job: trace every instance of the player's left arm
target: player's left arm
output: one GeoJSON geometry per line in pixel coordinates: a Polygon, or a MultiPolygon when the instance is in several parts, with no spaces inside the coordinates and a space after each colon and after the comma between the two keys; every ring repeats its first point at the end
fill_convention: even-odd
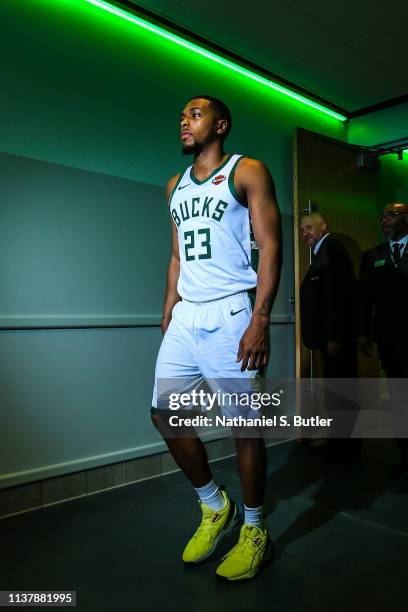
{"type": "Polygon", "coordinates": [[[246,199],[250,212],[255,240],[259,248],[259,261],[257,275],[257,289],[256,300],[250,324],[243,335],[240,342],[237,357],[237,362],[242,360],[241,371],[257,369],[267,365],[269,356],[269,322],[271,310],[277,293],[279,283],[282,259],[281,252],[281,218],[279,209],[277,204],[273,179],[267,167],[261,161],[245,158],[238,164],[235,176],[235,184],[238,194],[246,199]]]}

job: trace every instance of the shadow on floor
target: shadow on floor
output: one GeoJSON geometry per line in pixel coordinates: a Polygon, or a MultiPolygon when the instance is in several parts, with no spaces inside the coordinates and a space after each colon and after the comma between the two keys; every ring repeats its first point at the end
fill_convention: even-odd
{"type": "MultiPolygon", "coordinates": [[[[404,483],[396,483],[386,463],[345,462],[327,463],[325,455],[314,455],[302,444],[290,443],[287,461],[269,476],[265,504],[267,514],[273,515],[278,504],[283,500],[288,500],[300,496],[310,501],[310,505],[288,527],[275,542],[276,554],[280,555],[286,547],[298,539],[314,531],[340,514],[348,514],[362,520],[373,520],[376,514],[374,511],[370,518],[370,509],[396,485],[394,493],[404,495],[404,483]]],[[[401,522],[398,515],[389,516],[385,513],[377,517],[379,524],[408,533],[408,515],[404,511],[401,522]]],[[[408,500],[404,500],[404,507],[408,512],[408,500]]]]}

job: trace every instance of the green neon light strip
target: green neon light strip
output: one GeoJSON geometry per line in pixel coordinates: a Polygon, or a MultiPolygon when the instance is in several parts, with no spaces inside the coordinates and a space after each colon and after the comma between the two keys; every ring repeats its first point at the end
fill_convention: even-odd
{"type": "Polygon", "coordinates": [[[299,102],[311,107],[318,111],[330,116],[341,121],[346,121],[347,117],[338,113],[284,87],[236,64],[196,45],[151,23],[124,11],[101,0],[85,0],[85,1],[122,18],[138,26],[202,56],[250,79],[268,87],[299,102]]]}

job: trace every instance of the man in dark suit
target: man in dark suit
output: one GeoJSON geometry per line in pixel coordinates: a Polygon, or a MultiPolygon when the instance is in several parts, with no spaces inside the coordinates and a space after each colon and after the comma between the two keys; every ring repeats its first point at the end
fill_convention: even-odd
{"type": "MultiPolygon", "coordinates": [[[[327,222],[319,213],[311,213],[301,219],[301,229],[304,241],[312,250],[312,261],[301,285],[300,294],[301,325],[303,341],[306,347],[320,350],[323,363],[323,378],[336,378],[353,379],[357,378],[357,282],[352,262],[345,248],[333,234],[329,233],[327,222]]],[[[351,435],[358,412],[358,405],[326,390],[325,397],[325,407],[328,412],[338,411],[336,421],[338,426],[337,433],[344,436],[351,435]]],[[[333,459],[357,459],[360,454],[361,445],[359,439],[345,439],[333,438],[328,441],[326,449],[333,459]]],[[[349,391],[353,383],[345,383],[349,391]]]]}
{"type": "Polygon", "coordinates": [[[355,378],[357,374],[356,345],[356,335],[357,305],[356,301],[357,283],[351,260],[344,246],[328,230],[328,225],[319,213],[311,213],[301,219],[301,229],[305,242],[312,250],[312,262],[301,285],[300,296],[301,325],[303,340],[306,347],[320,350],[323,360],[323,376],[329,378],[355,378]]]}
{"type": "MultiPolygon", "coordinates": [[[[400,379],[408,379],[408,319],[407,315],[408,301],[408,204],[392,203],[385,207],[383,213],[379,218],[386,241],[363,254],[360,269],[361,304],[360,338],[359,343],[361,352],[369,357],[372,353],[372,341],[377,342],[382,366],[389,381],[390,395],[395,408],[400,408],[407,402],[408,392],[407,380],[400,379]],[[405,393],[402,391],[405,384],[405,393]]],[[[400,437],[395,440],[401,453],[401,461],[396,467],[396,472],[408,472],[408,438],[400,437]]]]}

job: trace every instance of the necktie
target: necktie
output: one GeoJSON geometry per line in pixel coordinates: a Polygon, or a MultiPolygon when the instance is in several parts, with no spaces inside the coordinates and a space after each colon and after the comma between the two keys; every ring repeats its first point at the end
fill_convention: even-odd
{"type": "Polygon", "coordinates": [[[393,248],[393,256],[395,264],[396,265],[398,265],[401,259],[400,247],[400,243],[394,243],[393,248]]]}

